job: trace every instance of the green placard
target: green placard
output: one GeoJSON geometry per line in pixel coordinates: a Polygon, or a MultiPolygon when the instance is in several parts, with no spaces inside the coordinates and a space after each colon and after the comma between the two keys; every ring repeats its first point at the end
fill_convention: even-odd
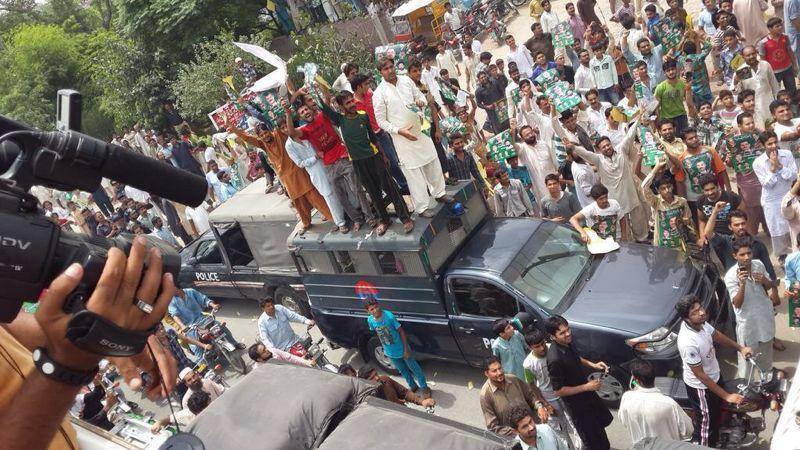
{"type": "Polygon", "coordinates": [[[800,281],[796,281],[791,284],[787,290],[788,306],[788,310],[789,326],[795,328],[800,328],[800,281]]]}
{"type": "Polygon", "coordinates": [[[681,27],[670,18],[664,17],[653,25],[651,29],[660,40],[663,49],[665,53],[676,46],[683,39],[683,32],[681,27]]]}
{"type": "Polygon", "coordinates": [[[555,69],[549,69],[538,75],[534,81],[539,86],[546,92],[550,87],[559,82],[560,79],[558,71],[555,69]]]}
{"type": "Polygon", "coordinates": [[[575,41],[571,25],[566,21],[565,21],[558,24],[551,29],[553,47],[559,48],[572,47],[575,41]]]}
{"type": "Polygon", "coordinates": [[[546,92],[546,94],[559,113],[575,107],[582,102],[581,96],[578,93],[571,89],[569,83],[562,81],[558,81],[549,88],[546,92]]]}
{"type": "Polygon", "coordinates": [[[388,57],[394,60],[396,70],[398,74],[404,75],[408,73],[409,46],[406,44],[390,44],[390,45],[375,47],[375,58],[376,62],[382,57],[388,57]]]}
{"type": "Polygon", "coordinates": [[[494,106],[494,110],[496,114],[498,122],[501,125],[509,122],[508,105],[507,98],[503,97],[497,101],[493,104],[494,106]]]}
{"type": "Polygon", "coordinates": [[[503,162],[507,159],[516,155],[516,151],[512,143],[510,131],[507,130],[494,136],[487,141],[488,154],[489,158],[497,162],[503,162]]]}
{"type": "Polygon", "coordinates": [[[443,135],[449,139],[454,133],[459,133],[466,136],[467,130],[466,124],[460,121],[457,117],[452,116],[448,116],[440,120],[439,125],[443,135]]]}

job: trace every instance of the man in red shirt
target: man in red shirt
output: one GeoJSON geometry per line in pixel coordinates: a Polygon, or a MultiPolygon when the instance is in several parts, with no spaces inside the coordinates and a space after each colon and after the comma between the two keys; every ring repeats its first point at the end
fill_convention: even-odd
{"type": "Polygon", "coordinates": [[[777,17],[772,17],[767,22],[767,26],[769,34],[760,41],[757,46],[761,58],[769,63],[773,70],[777,80],[783,82],[784,88],[793,94],[796,90],[795,75],[798,72],[797,67],[797,63],[790,45],[788,36],[784,32],[783,20],[777,17]]]}
{"type": "Polygon", "coordinates": [[[373,228],[377,225],[377,220],[362,187],[356,178],[355,172],[346,147],[331,123],[330,119],[320,112],[311,112],[304,97],[303,101],[297,109],[298,115],[307,124],[295,129],[287,101],[282,100],[283,105],[286,112],[287,128],[290,135],[296,139],[301,139],[309,141],[316,151],[318,156],[322,160],[330,182],[347,215],[353,223],[353,230],[357,231],[363,226],[365,217],[369,226],[373,228]],[[351,204],[351,198],[356,198],[359,205],[351,204]]]}
{"type": "Polygon", "coordinates": [[[399,162],[397,154],[390,135],[379,127],[376,120],[372,100],[373,91],[370,88],[370,83],[371,77],[363,74],[357,74],[350,82],[356,102],[357,110],[365,112],[368,115],[371,126],[377,137],[379,146],[382,153],[387,156],[390,166],[390,173],[397,183],[402,194],[409,195],[407,182],[399,166],[399,162]]]}

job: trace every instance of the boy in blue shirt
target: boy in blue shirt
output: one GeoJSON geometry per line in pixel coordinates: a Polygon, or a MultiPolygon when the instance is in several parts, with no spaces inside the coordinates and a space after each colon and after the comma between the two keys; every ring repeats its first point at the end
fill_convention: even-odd
{"type": "Polygon", "coordinates": [[[393,365],[403,376],[412,392],[416,392],[420,387],[423,391],[423,398],[431,398],[431,390],[427,385],[425,375],[416,360],[410,357],[410,351],[404,331],[392,312],[382,310],[375,298],[370,296],[365,301],[365,308],[370,315],[367,319],[370,330],[375,331],[383,347],[385,355],[391,359],[393,365]]]}

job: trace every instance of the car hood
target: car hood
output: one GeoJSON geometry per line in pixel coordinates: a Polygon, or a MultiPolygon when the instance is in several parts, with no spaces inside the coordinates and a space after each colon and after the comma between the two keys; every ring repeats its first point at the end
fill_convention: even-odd
{"type": "Polygon", "coordinates": [[[586,280],[563,315],[571,322],[578,322],[602,328],[611,328],[637,335],[643,335],[672,322],[676,316],[675,306],[680,296],[690,288],[699,273],[679,251],[639,244],[622,244],[619,250],[596,258],[586,280]]]}

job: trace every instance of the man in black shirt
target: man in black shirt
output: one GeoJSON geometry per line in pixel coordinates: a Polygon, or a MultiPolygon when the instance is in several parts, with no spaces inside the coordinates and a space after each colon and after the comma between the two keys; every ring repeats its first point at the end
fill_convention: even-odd
{"type": "Polygon", "coordinates": [[[555,53],[552,41],[552,33],[543,33],[543,29],[540,23],[536,22],[531,25],[531,29],[533,36],[525,42],[525,46],[528,48],[532,55],[536,55],[536,53],[541,52],[545,54],[547,61],[554,61],[554,57],[555,53]]]}
{"type": "Polygon", "coordinates": [[[597,379],[588,382],[583,367],[596,371],[608,372],[609,368],[605,362],[593,363],[579,356],[573,349],[571,331],[568,323],[563,317],[555,315],[549,318],[545,323],[546,330],[551,337],[552,343],[547,352],[547,365],[553,392],[565,402],[576,429],[585,447],[591,450],[602,449],[610,449],[610,444],[604,428],[612,423],[613,417],[596,392],[601,386],[602,382],[597,379]]]}
{"type": "MultiPolygon", "coordinates": [[[[490,131],[496,134],[501,132],[509,128],[509,118],[504,114],[505,119],[501,122],[499,116],[496,103],[500,100],[505,99],[505,88],[507,81],[506,77],[492,79],[486,71],[480,71],[477,76],[478,82],[478,86],[475,93],[475,98],[479,107],[485,110],[487,114],[487,123],[490,127],[490,131]]],[[[485,125],[483,129],[488,129],[485,125]]],[[[507,108],[507,105],[503,107],[507,108]]]]}
{"type": "Polygon", "coordinates": [[[717,202],[725,202],[726,206],[720,208],[717,214],[716,220],[715,233],[723,235],[731,235],[731,231],[729,227],[729,214],[734,210],[744,210],[745,205],[743,203],[740,196],[732,192],[722,190],[719,186],[715,175],[709,174],[701,178],[700,183],[704,193],[697,201],[698,216],[697,219],[700,232],[701,243],[705,243],[704,234],[705,226],[717,202]]]}
{"type": "MultiPolygon", "coordinates": [[[[719,201],[712,209],[705,227],[705,237],[719,258],[724,268],[727,269],[737,263],[733,257],[732,243],[737,239],[744,237],[749,237],[752,241],[752,258],[760,260],[764,265],[771,279],[776,279],[775,270],[771,261],[769,252],[766,246],[756,237],[750,235],[747,230],[748,215],[745,211],[738,209],[731,211],[728,215],[728,227],[731,234],[722,234],[716,232],[716,222],[720,210],[724,208],[723,201],[719,201]]],[[[777,291],[773,289],[770,295],[777,295],[777,291]]]]}

